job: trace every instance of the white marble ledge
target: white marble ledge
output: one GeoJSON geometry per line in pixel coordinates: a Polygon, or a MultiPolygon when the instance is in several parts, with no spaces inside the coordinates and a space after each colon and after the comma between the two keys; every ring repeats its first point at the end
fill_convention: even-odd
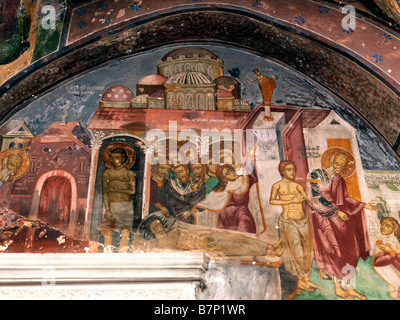
{"type": "Polygon", "coordinates": [[[59,284],[97,284],[126,283],[185,282],[201,282],[201,277],[207,269],[209,259],[202,253],[137,253],[115,254],[27,254],[7,254],[0,254],[0,286],[27,285],[38,285],[44,281],[52,281],[59,284]]]}

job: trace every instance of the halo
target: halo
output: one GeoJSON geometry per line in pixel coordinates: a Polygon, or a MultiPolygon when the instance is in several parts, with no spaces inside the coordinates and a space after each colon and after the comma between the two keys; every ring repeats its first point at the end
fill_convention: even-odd
{"type": "Polygon", "coordinates": [[[110,156],[109,156],[111,151],[116,148],[121,148],[125,150],[127,154],[127,159],[123,165],[124,168],[129,169],[132,167],[135,162],[136,158],[136,156],[134,150],[128,145],[124,143],[113,143],[108,146],[107,146],[103,152],[102,157],[103,162],[107,168],[113,168],[113,167],[110,161],[110,156]]]}
{"type": "Polygon", "coordinates": [[[230,164],[232,165],[236,163],[235,161],[234,154],[231,149],[223,148],[218,153],[221,162],[221,156],[224,156],[224,163],[225,161],[225,156],[226,154],[229,158],[230,156],[231,163],[227,163],[225,164],[230,164]]]}
{"type": "Polygon", "coordinates": [[[179,164],[183,163],[187,164],[194,161],[199,161],[198,158],[198,153],[199,152],[193,151],[197,149],[197,145],[195,143],[184,141],[180,141],[177,146],[175,150],[170,148],[168,145],[166,151],[167,159],[166,159],[169,164],[179,164]]]}
{"type": "Polygon", "coordinates": [[[194,151],[196,149],[196,145],[192,143],[186,143],[186,144],[180,147],[178,153],[178,158],[182,163],[182,160],[187,160],[184,162],[192,163],[194,162],[198,162],[198,152],[194,151]]]}
{"type": "Polygon", "coordinates": [[[325,169],[331,167],[331,161],[332,157],[339,154],[344,155],[348,160],[346,168],[343,170],[342,175],[343,178],[348,178],[352,176],[355,172],[356,170],[356,163],[354,157],[352,153],[346,149],[339,147],[331,147],[326,150],[321,157],[321,167],[325,169]]]}
{"type": "Polygon", "coordinates": [[[15,180],[19,179],[20,178],[24,175],[26,174],[29,169],[31,161],[29,154],[24,150],[16,148],[9,148],[11,149],[7,149],[0,152],[0,170],[6,169],[4,167],[4,161],[6,157],[17,154],[21,156],[23,160],[21,165],[14,179],[15,180]]]}

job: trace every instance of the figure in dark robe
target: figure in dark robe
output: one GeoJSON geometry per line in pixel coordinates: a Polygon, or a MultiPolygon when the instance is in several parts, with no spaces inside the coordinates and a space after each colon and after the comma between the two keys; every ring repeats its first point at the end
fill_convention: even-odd
{"type": "Polygon", "coordinates": [[[169,215],[182,221],[187,223],[194,224],[195,220],[192,210],[197,203],[205,198],[206,194],[206,188],[204,183],[199,183],[199,179],[190,175],[190,171],[187,165],[177,164],[172,167],[173,176],[172,174],[164,185],[162,194],[159,195],[166,208],[168,209],[169,215]]]}
{"type": "Polygon", "coordinates": [[[165,206],[160,195],[162,192],[164,186],[170,173],[171,168],[171,164],[165,164],[157,163],[152,169],[150,185],[150,194],[149,213],[160,211],[167,214],[169,213],[167,208],[165,206]]]}

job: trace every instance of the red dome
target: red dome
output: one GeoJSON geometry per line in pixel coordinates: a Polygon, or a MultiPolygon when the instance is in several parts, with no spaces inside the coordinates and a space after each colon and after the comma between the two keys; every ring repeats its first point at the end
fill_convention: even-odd
{"type": "Polygon", "coordinates": [[[226,98],[233,97],[233,95],[231,91],[224,89],[217,89],[217,97],[220,98],[226,98]]]}
{"type": "Polygon", "coordinates": [[[138,84],[141,85],[162,85],[167,79],[167,77],[161,75],[153,74],[155,75],[150,75],[145,77],[140,80],[138,84]]]}
{"type": "Polygon", "coordinates": [[[134,94],[132,92],[128,87],[121,85],[116,85],[109,87],[104,93],[101,99],[102,101],[107,102],[129,102],[134,98],[134,94]]]}
{"type": "Polygon", "coordinates": [[[150,97],[155,98],[164,98],[164,90],[160,90],[156,91],[151,94],[150,93],[150,97]]]}
{"type": "Polygon", "coordinates": [[[232,85],[238,85],[240,84],[239,81],[232,77],[228,76],[222,76],[217,78],[212,81],[218,85],[223,85],[227,86],[232,85]]]}

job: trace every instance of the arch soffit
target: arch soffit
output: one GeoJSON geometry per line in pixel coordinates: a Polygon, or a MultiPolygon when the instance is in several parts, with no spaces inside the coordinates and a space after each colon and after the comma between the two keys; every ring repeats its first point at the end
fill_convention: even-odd
{"type": "MultiPolygon", "coordinates": [[[[228,6],[210,11],[198,6],[197,9],[183,11],[172,9],[150,22],[148,17],[134,21],[121,23],[112,27],[112,33],[108,28],[106,34],[81,40],[66,47],[52,57],[38,62],[28,67],[0,87],[0,116],[4,120],[11,111],[21,108],[31,102],[32,93],[39,94],[69,78],[86,70],[107,61],[143,50],[179,42],[192,41],[214,41],[245,48],[276,59],[309,76],[338,95],[367,119],[389,144],[393,145],[396,141],[400,127],[400,122],[387,126],[386,119],[396,120],[397,110],[400,103],[399,85],[400,81],[391,75],[384,72],[377,66],[361,57],[361,52],[352,51],[342,45],[316,33],[305,26],[297,27],[263,13],[250,11],[246,8],[229,8],[228,6]],[[172,29],[167,27],[180,22],[190,22],[193,30],[197,30],[196,35],[191,34],[187,29],[178,28],[172,29]],[[122,46],[128,36],[141,33],[132,46],[122,46]],[[227,26],[222,33],[215,25],[221,23],[227,26]],[[61,71],[56,74],[47,71],[55,66],[61,71]],[[158,35],[148,38],[146,34],[153,33],[156,27],[158,35]],[[359,88],[354,83],[365,83],[359,88]],[[377,104],[380,108],[369,108],[377,104]],[[378,94],[364,94],[371,91],[378,94]],[[266,38],[270,41],[259,41],[266,38]],[[100,49],[104,53],[98,55],[100,49]],[[34,76],[36,81],[30,81],[34,76]]],[[[371,23],[372,28],[382,27],[371,23]]],[[[388,30],[394,35],[394,30],[388,30]]]]}

